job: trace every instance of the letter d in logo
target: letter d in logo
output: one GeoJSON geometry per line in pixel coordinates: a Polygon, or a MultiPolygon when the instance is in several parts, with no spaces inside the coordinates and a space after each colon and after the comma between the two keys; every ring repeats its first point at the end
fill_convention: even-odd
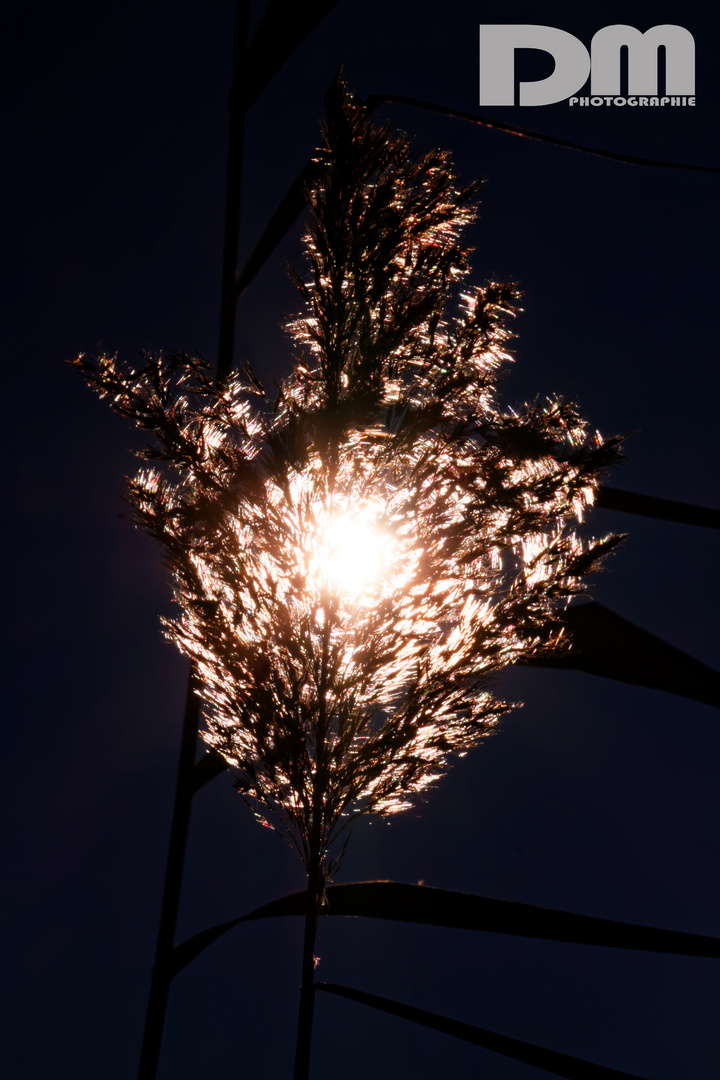
{"type": "Polygon", "coordinates": [[[532,82],[519,82],[519,106],[541,106],[551,104],[574,95],[587,80],[591,65],[590,56],[584,45],[576,38],[564,30],[548,26],[527,24],[485,24],[480,26],[480,106],[514,106],[515,71],[514,55],[515,49],[538,49],[549,53],[555,61],[555,70],[548,78],[532,82]]]}

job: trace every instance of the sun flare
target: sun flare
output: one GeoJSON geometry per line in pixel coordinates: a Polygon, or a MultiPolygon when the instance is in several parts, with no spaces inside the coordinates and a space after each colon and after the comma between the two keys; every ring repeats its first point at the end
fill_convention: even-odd
{"type": "Polygon", "coordinates": [[[392,553],[392,544],[389,537],[374,525],[368,512],[348,513],[337,516],[329,523],[325,539],[324,568],[328,579],[339,592],[353,595],[373,586],[387,569],[392,553]]]}
{"type": "Polygon", "coordinates": [[[402,567],[400,547],[396,538],[384,521],[381,507],[369,503],[346,507],[334,507],[318,516],[316,533],[312,541],[311,574],[320,588],[351,602],[368,605],[380,592],[398,585],[402,567]]]}

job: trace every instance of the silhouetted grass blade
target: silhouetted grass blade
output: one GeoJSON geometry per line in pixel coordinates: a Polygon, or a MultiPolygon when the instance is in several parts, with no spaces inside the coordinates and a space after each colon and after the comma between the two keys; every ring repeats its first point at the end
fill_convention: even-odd
{"type": "MultiPolygon", "coordinates": [[[[709,958],[720,958],[720,940],[706,936],[653,928],[554,910],[526,904],[425,886],[387,881],[370,881],[328,886],[326,890],[327,903],[322,914],[335,916],[380,918],[462,929],[508,934],[582,944],[709,958]]],[[[245,915],[201,932],[175,948],[172,963],[173,974],[180,970],[220,936],[242,922],[277,916],[305,914],[306,891],[302,891],[277,899],[245,915]]]]}
{"type": "Polygon", "coordinates": [[[595,506],[602,508],[686,524],[698,525],[713,528],[720,528],[720,510],[712,508],[693,505],[678,501],[638,494],[615,488],[601,485],[595,499],[595,506]]]}
{"type": "Polygon", "coordinates": [[[319,166],[316,161],[310,160],[296,177],[281,200],[252,252],[238,275],[237,284],[237,293],[238,297],[245,291],[263,266],[289,231],[306,206],[305,191],[315,180],[319,166]]]}
{"type": "Polygon", "coordinates": [[[589,1062],[578,1058],[506,1036],[476,1026],[382,997],[337,984],[327,983],[317,983],[315,989],[338,995],[444,1033],[510,1058],[521,1061],[570,1080],[610,1080],[614,1078],[625,1078],[629,1080],[642,1080],[638,1076],[589,1062]]]}
{"type": "Polygon", "coordinates": [[[243,293],[289,231],[306,206],[305,190],[314,183],[319,167],[317,161],[310,159],[292,183],[281,200],[252,252],[238,275],[237,284],[237,293],[238,297],[243,293]]]}
{"type": "Polygon", "coordinates": [[[306,908],[307,891],[303,890],[274,900],[247,914],[209,928],[194,935],[174,948],[171,959],[171,978],[175,975],[220,937],[241,923],[263,918],[305,914],[306,908]]]}
{"type": "Polygon", "coordinates": [[[574,669],[616,680],[661,690],[720,707],[720,673],[618,615],[597,602],[589,602],[567,609],[561,617],[572,634],[573,646],[568,652],[527,661],[532,666],[574,669]]]}
{"type": "Polygon", "coordinates": [[[394,103],[437,113],[445,116],[470,122],[479,126],[488,127],[518,136],[628,164],[647,167],[676,169],[701,172],[720,173],[720,168],[709,166],[647,159],[613,152],[590,147],[547,135],[512,126],[504,123],[461,110],[431,102],[402,95],[386,94],[368,95],[366,102],[367,107],[372,110],[385,103],[394,103]]]}
{"type": "MultiPolygon", "coordinates": [[[[298,19],[297,40],[291,44],[293,27],[286,23],[286,39],[282,45],[276,42],[277,25],[275,21],[280,9],[289,8],[287,0],[275,0],[267,9],[249,49],[246,101],[247,110],[283,64],[338,1],[316,4],[310,12],[303,8],[289,6],[298,19]]],[[[305,204],[304,187],[312,181],[314,164],[311,160],[291,185],[239,275],[237,286],[238,297],[243,293],[301,213],[305,204]]],[[[395,103],[437,112],[452,118],[464,119],[482,126],[494,127],[509,133],[632,164],[713,172],[720,172],[717,168],[641,159],[585,147],[435,104],[397,95],[370,95],[365,103],[370,113],[385,103],[395,103]]],[[[720,527],[720,511],[664,499],[638,495],[602,486],[595,504],[605,508],[716,528],[720,527]]]]}
{"type": "Polygon", "coordinates": [[[276,249],[303,210],[306,204],[305,188],[312,183],[318,167],[314,161],[309,161],[290,186],[272,216],[256,245],[239,274],[237,281],[237,296],[241,295],[276,249]]]}
{"type": "Polygon", "coordinates": [[[195,792],[219,775],[228,770],[227,762],[218,754],[212,751],[208,751],[195,763],[193,771],[193,792],[195,792]]]}
{"type": "MultiPolygon", "coordinates": [[[[276,44],[277,23],[273,22],[281,8],[288,8],[287,0],[276,0],[269,7],[259,26],[249,50],[246,101],[246,109],[250,107],[284,63],[337,2],[316,5],[310,13],[306,8],[289,7],[299,19],[308,19],[306,30],[300,27],[294,45],[290,40],[294,29],[286,24],[286,44],[276,44]]],[[[238,295],[242,294],[286,234],[305,206],[304,187],[312,181],[314,162],[309,162],[289,188],[239,275],[237,287],[238,295]]],[[[597,506],[669,520],[718,528],[720,524],[720,511],[664,499],[638,495],[603,486],[596,501],[597,506]]],[[[662,167],[696,169],[702,171],[719,172],[714,168],[644,160],[587,148],[523,130],[430,103],[397,96],[371,95],[365,103],[371,112],[386,101],[413,106],[501,129],[513,134],[540,140],[629,163],[662,167]]]]}
{"type": "Polygon", "coordinates": [[[271,0],[260,21],[249,47],[247,55],[247,67],[243,103],[246,111],[250,108],[281,68],[325,17],[337,5],[338,0],[304,0],[303,4],[291,0],[271,0]]]}
{"type": "Polygon", "coordinates": [[[378,881],[328,886],[326,914],[394,919],[465,929],[479,930],[578,943],[716,958],[720,957],[720,940],[705,936],[652,928],[471,894],[405,883],[378,881]]]}

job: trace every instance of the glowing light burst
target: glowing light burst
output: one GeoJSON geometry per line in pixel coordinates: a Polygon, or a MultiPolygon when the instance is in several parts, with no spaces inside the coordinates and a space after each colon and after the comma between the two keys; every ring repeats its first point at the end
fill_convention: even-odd
{"type": "Polygon", "coordinates": [[[315,556],[315,572],[326,581],[329,589],[361,603],[370,603],[387,578],[394,575],[394,561],[397,557],[397,547],[388,531],[378,524],[378,513],[376,508],[366,506],[359,509],[332,510],[318,540],[315,556]]]}
{"type": "Polygon", "coordinates": [[[576,527],[591,501],[602,469],[619,458],[619,438],[605,442],[590,431],[573,405],[556,398],[512,411],[496,404],[496,385],[519,296],[513,286],[493,284],[464,292],[452,317],[445,311],[468,267],[459,232],[472,219],[474,190],[459,191],[446,153],[416,154],[405,136],[374,128],[360,106],[335,87],[317,181],[308,195],[313,221],[306,240],[311,282],[297,281],[306,309],[290,326],[301,357],[274,404],[237,377],[218,389],[207,362],[184,354],[148,356],[140,369],[124,370],[111,358],[76,362],[88,380],[120,412],[154,433],[159,443],[147,452],[162,468],[142,471],[129,486],[140,522],[164,546],[181,615],[167,624],[168,634],[197,667],[205,706],[205,741],[236,769],[242,795],[295,846],[307,864],[327,857],[329,845],[358,812],[396,813],[448,769],[451,754],[463,754],[489,732],[509,706],[493,696],[488,676],[505,666],[563,645],[559,611],[619,538],[583,539],[576,527]]]}

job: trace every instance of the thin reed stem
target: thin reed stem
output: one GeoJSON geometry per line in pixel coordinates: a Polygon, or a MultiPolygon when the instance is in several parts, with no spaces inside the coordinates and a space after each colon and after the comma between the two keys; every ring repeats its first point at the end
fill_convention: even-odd
{"type": "MultiPolygon", "coordinates": [[[[155,957],[137,1080],[155,1080],[158,1065],[171,981],[170,962],[174,941],[192,803],[194,792],[194,766],[200,715],[200,700],[195,692],[197,684],[191,668],[188,680],[175,799],[155,957]]],[[[237,297],[236,293],[237,259],[241,206],[241,186],[244,134],[244,102],[242,94],[249,22],[250,0],[237,0],[233,63],[233,80],[230,95],[230,125],[228,154],[217,374],[218,382],[228,375],[232,367],[236,322],[237,297]]]]}
{"type": "Polygon", "coordinates": [[[303,947],[302,972],[302,981],[299,1010],[294,1076],[294,1080],[308,1080],[309,1074],[315,994],[314,981],[315,959],[314,954],[319,910],[322,891],[322,855],[318,847],[314,851],[308,871],[308,879],[303,947]]]}
{"type": "Polygon", "coordinates": [[[237,262],[241,213],[241,192],[243,165],[245,111],[245,67],[250,7],[250,0],[237,0],[233,68],[233,79],[229,99],[230,123],[226,183],[225,223],[224,227],[217,371],[218,381],[226,378],[232,370],[236,327],[237,301],[237,262]]]}
{"type": "Polygon", "coordinates": [[[331,629],[333,621],[334,607],[332,602],[324,607],[324,624],[320,671],[318,721],[316,732],[316,767],[314,776],[312,800],[312,821],[309,840],[308,881],[303,945],[302,978],[296,1049],[294,1080],[308,1080],[310,1061],[315,993],[314,982],[315,958],[314,954],[318,917],[325,884],[323,863],[324,855],[323,806],[326,782],[325,741],[327,724],[326,701],[328,686],[328,667],[331,629]]]}
{"type": "Polygon", "coordinates": [[[188,681],[174,807],[154,965],[144,1031],[138,1075],[138,1080],[154,1080],[158,1064],[171,980],[170,963],[174,942],[193,793],[193,769],[196,750],[200,707],[200,700],[196,693],[197,683],[191,670],[188,681]]]}

